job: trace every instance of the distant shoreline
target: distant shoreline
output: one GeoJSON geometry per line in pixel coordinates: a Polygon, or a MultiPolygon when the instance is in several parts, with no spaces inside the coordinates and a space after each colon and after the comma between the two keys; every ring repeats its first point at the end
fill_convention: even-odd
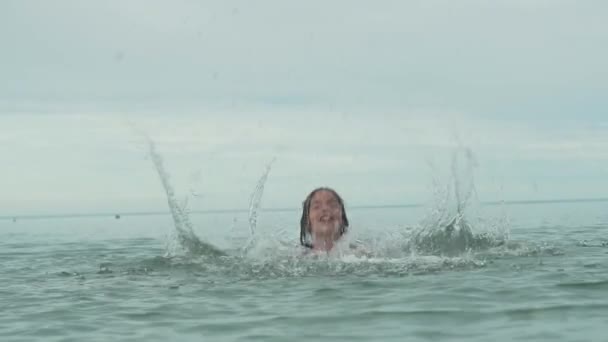
{"type": "MultiPolygon", "coordinates": [[[[136,216],[157,216],[170,215],[170,211],[136,211],[132,212],[114,212],[92,213],[78,213],[19,215],[6,215],[0,216],[0,220],[11,220],[15,221],[20,220],[45,219],[80,218],[106,217],[118,220],[123,217],[136,216]]],[[[527,200],[491,201],[481,202],[481,205],[487,206],[510,205],[558,204],[565,203],[593,203],[608,202],[608,198],[580,198],[578,199],[555,199],[527,200]]],[[[384,205],[356,205],[347,207],[350,210],[369,210],[380,209],[403,208],[417,208],[424,207],[424,204],[388,204],[384,205]]],[[[213,209],[211,210],[194,210],[189,212],[189,214],[203,214],[248,213],[249,209],[213,209]]],[[[261,208],[260,212],[280,212],[299,211],[300,208],[261,208]]]]}

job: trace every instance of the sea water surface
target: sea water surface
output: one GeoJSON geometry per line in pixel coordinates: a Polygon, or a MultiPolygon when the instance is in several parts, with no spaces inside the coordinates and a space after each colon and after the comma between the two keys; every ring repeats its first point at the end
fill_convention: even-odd
{"type": "Polygon", "coordinates": [[[223,256],[207,252],[185,253],[175,235],[175,218],[170,215],[74,218],[0,220],[0,341],[254,341],[300,341],[323,340],[348,341],[606,341],[608,321],[608,202],[555,203],[482,206],[482,219],[471,224],[474,231],[486,224],[498,225],[503,235],[493,235],[494,244],[470,245],[462,251],[418,248],[411,241],[426,213],[426,208],[402,208],[348,209],[352,235],[357,237],[371,253],[363,256],[346,252],[302,258],[297,247],[299,211],[257,212],[256,239],[251,240],[249,213],[214,213],[188,216],[194,235],[228,253],[223,256]],[[489,218],[500,218],[492,224],[489,218]]]}

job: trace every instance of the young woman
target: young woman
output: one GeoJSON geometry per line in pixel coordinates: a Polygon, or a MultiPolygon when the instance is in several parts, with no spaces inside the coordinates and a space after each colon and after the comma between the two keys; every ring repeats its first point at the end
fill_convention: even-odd
{"type": "Polygon", "coordinates": [[[303,203],[303,210],[300,223],[301,227],[300,238],[301,245],[316,251],[330,251],[334,245],[347,231],[349,224],[342,199],[335,190],[325,187],[321,187],[312,191],[307,197],[303,203]]]}

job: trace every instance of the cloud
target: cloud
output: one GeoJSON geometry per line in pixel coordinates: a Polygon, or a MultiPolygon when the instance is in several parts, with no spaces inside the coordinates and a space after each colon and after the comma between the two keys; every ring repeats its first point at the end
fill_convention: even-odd
{"type": "Polygon", "coordinates": [[[369,110],[408,107],[472,112],[495,116],[574,116],[584,107],[595,113],[606,107],[604,61],[608,56],[608,48],[602,42],[608,27],[602,15],[606,6],[599,2],[580,4],[565,1],[495,2],[470,1],[386,2],[381,5],[368,6],[347,1],[301,3],[278,1],[255,3],[244,1],[217,2],[107,1],[84,5],[77,1],[32,2],[5,1],[2,22],[6,29],[0,31],[0,38],[6,42],[0,70],[3,75],[0,85],[4,98],[25,100],[50,98],[72,102],[78,99],[98,101],[106,99],[141,102],[245,104],[296,104],[369,110]]]}

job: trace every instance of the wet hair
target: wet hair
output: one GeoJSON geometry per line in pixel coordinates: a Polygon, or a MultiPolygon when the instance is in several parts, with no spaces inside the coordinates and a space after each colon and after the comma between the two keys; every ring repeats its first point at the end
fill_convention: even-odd
{"type": "Polygon", "coordinates": [[[310,238],[311,233],[309,215],[312,199],[315,194],[320,191],[327,191],[331,193],[337,200],[340,206],[342,214],[342,224],[339,233],[341,237],[346,232],[349,225],[348,218],[347,218],[343,200],[336,191],[330,188],[326,187],[320,187],[315,189],[307,196],[302,205],[303,209],[301,218],[300,223],[301,230],[300,235],[300,242],[302,246],[309,248],[313,248],[310,238]]]}

